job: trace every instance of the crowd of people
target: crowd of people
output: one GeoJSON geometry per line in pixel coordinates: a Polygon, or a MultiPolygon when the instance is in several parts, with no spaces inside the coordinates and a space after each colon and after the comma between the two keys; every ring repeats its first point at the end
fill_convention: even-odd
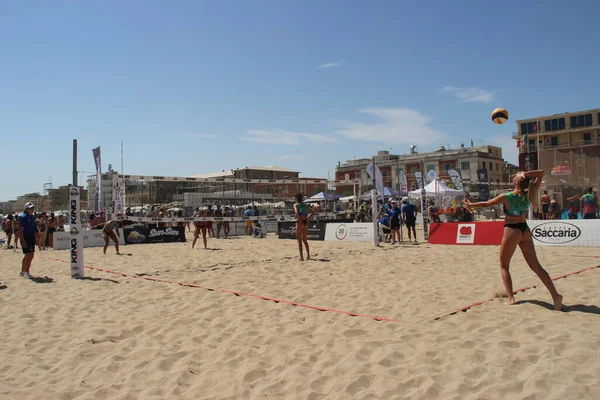
{"type": "Polygon", "coordinates": [[[548,191],[544,190],[543,194],[540,198],[540,209],[537,218],[545,220],[554,220],[566,218],[571,219],[595,219],[599,217],[600,209],[597,194],[595,194],[591,186],[582,194],[576,194],[567,198],[567,205],[563,209],[557,199],[550,199],[548,191]]]}
{"type": "MultiPolygon", "coordinates": [[[[53,213],[48,214],[45,212],[32,212],[35,225],[36,239],[35,243],[39,250],[45,250],[49,247],[52,247],[53,239],[53,234],[58,231],[64,231],[65,220],[62,214],[57,216],[53,213]]],[[[21,217],[28,212],[26,211],[22,213],[11,213],[2,217],[2,229],[6,236],[6,245],[8,249],[18,249],[20,245],[24,247],[21,237],[22,230],[21,221],[21,217]]],[[[31,209],[35,210],[34,204],[27,202],[25,210],[31,209]]]]}

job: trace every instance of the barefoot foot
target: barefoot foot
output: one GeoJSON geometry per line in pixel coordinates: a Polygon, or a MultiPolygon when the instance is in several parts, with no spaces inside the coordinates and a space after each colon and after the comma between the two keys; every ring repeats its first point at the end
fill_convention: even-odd
{"type": "Polygon", "coordinates": [[[563,296],[559,294],[555,299],[554,297],[554,304],[555,310],[560,311],[562,311],[563,305],[562,307],[563,296]]]}
{"type": "Polygon", "coordinates": [[[515,299],[513,298],[509,298],[508,302],[505,304],[510,305],[515,305],[516,303],[515,299]]]}

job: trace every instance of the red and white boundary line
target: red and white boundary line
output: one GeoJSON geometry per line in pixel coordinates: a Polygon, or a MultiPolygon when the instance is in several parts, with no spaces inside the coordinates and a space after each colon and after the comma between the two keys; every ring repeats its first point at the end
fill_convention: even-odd
{"type": "MultiPolygon", "coordinates": [[[[465,312],[475,307],[494,300],[494,297],[465,306],[453,311],[441,314],[435,317],[427,318],[413,322],[390,318],[333,309],[305,304],[287,300],[274,298],[232,290],[211,288],[205,287],[195,284],[165,279],[143,276],[139,276],[134,274],[115,271],[107,269],[85,265],[85,268],[126,277],[164,283],[175,284],[186,287],[204,289],[211,291],[235,295],[239,297],[246,297],[269,301],[299,307],[325,312],[330,312],[355,317],[369,318],[377,321],[399,323],[419,323],[431,320],[438,320],[444,317],[452,315],[456,315],[461,312],[465,312]]],[[[554,281],[562,279],[588,271],[600,268],[600,265],[597,265],[556,277],[551,279],[554,281]]],[[[514,291],[514,294],[538,287],[537,285],[531,285],[514,291]]],[[[66,262],[65,260],[54,259],[55,261],[66,262]]]]}
{"type": "MultiPolygon", "coordinates": [[[[86,265],[85,268],[126,277],[165,283],[175,284],[186,287],[198,288],[207,290],[235,295],[239,297],[247,297],[300,307],[326,312],[330,312],[355,317],[369,318],[378,321],[401,323],[409,323],[406,321],[382,317],[333,309],[305,304],[291,301],[237,291],[231,290],[210,288],[201,286],[196,284],[188,283],[165,279],[143,276],[127,273],[109,270],[104,268],[94,267],[86,265]]],[[[55,261],[66,262],[63,260],[55,259],[55,261]]]]}
{"type": "MultiPolygon", "coordinates": [[[[496,298],[491,296],[491,298],[472,304],[444,314],[438,315],[437,317],[429,318],[419,321],[420,322],[431,319],[436,320],[446,316],[455,315],[461,312],[465,312],[472,308],[494,300],[496,298]]],[[[557,280],[564,279],[570,276],[578,274],[591,270],[600,268],[600,264],[596,266],[590,267],[563,275],[551,279],[556,282],[557,280]]],[[[513,292],[515,294],[531,289],[535,288],[539,285],[532,285],[518,289],[513,292]]],[[[595,257],[594,255],[590,257],[595,257]]]]}

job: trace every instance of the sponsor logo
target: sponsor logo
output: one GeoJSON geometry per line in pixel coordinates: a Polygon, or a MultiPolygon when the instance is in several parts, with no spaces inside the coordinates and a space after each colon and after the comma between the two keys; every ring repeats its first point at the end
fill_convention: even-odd
{"type": "Polygon", "coordinates": [[[77,239],[73,238],[72,240],[71,238],[71,263],[73,264],[77,264],[79,261],[78,252],[77,247],[78,243],[77,239]]]}
{"type": "Polygon", "coordinates": [[[79,195],[79,192],[77,188],[76,187],[72,187],[70,190],[70,195],[74,195],[75,196],[79,195]]]}
{"type": "Polygon", "coordinates": [[[131,243],[135,244],[136,243],[141,243],[145,241],[145,235],[138,233],[140,232],[135,231],[131,231],[128,236],[127,240],[131,243]]]}
{"type": "Polygon", "coordinates": [[[456,243],[460,243],[473,244],[475,235],[475,224],[458,224],[456,243]]]}
{"type": "Polygon", "coordinates": [[[345,225],[343,224],[338,226],[335,232],[335,235],[338,240],[344,240],[348,234],[348,227],[345,225]]]}
{"type": "Polygon", "coordinates": [[[77,235],[79,234],[79,230],[75,227],[71,227],[70,230],[70,234],[73,235],[77,235]]]}
{"type": "Polygon", "coordinates": [[[149,237],[163,236],[166,235],[176,236],[179,235],[179,232],[170,228],[167,228],[163,230],[152,229],[149,233],[149,237]]]}
{"type": "Polygon", "coordinates": [[[163,180],[166,178],[163,176],[155,176],[151,179],[158,180],[163,180]]]}
{"type": "Polygon", "coordinates": [[[76,224],[77,222],[77,201],[73,199],[73,200],[70,201],[70,224],[76,224]]]}
{"type": "Polygon", "coordinates": [[[546,223],[543,223],[535,227],[532,231],[532,235],[534,239],[547,244],[563,244],[568,243],[577,239],[581,236],[581,229],[574,224],[563,222],[550,222],[546,223]]]}

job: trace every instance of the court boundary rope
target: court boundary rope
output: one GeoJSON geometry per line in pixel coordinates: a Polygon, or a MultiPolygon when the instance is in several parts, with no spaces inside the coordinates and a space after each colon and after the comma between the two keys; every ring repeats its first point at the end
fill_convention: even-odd
{"type": "MultiPolygon", "coordinates": [[[[195,284],[171,280],[145,276],[141,276],[134,274],[115,271],[103,268],[84,265],[84,267],[89,269],[132,278],[165,283],[176,284],[185,287],[189,287],[203,289],[210,291],[231,294],[240,297],[245,297],[252,298],[279,303],[325,312],[330,312],[355,317],[369,318],[377,321],[401,323],[410,323],[406,321],[377,316],[322,307],[281,299],[274,298],[267,296],[259,295],[233,290],[210,288],[195,284]]],[[[67,261],[55,259],[53,260],[68,263],[67,261]]]]}
{"type": "MultiPolygon", "coordinates": [[[[148,276],[142,276],[130,273],[115,271],[109,269],[84,265],[84,267],[89,269],[121,276],[126,277],[164,283],[174,284],[185,287],[204,289],[210,291],[236,295],[234,296],[253,298],[273,302],[277,304],[285,304],[324,312],[328,312],[355,317],[368,318],[380,322],[390,322],[407,324],[418,323],[432,320],[437,321],[444,317],[458,314],[462,312],[466,312],[471,309],[489,302],[495,300],[497,297],[491,297],[485,300],[474,303],[434,317],[430,317],[415,321],[406,321],[402,320],[334,309],[306,304],[287,300],[233,290],[210,288],[195,284],[148,276]]],[[[600,265],[597,265],[552,278],[552,282],[562,279],[588,271],[600,268],[600,265]]],[[[513,294],[536,288],[539,284],[524,287],[513,291],[513,294]]],[[[69,263],[68,261],[53,259],[53,260],[65,263],[69,263]]]]}
{"type": "MultiPolygon", "coordinates": [[[[429,318],[424,319],[417,322],[421,322],[432,319],[434,320],[438,320],[444,317],[457,314],[461,312],[465,312],[477,306],[482,305],[488,302],[492,301],[496,299],[496,297],[492,297],[485,300],[477,302],[450,312],[439,315],[437,317],[429,318]]],[[[575,275],[580,274],[587,271],[600,268],[600,265],[597,265],[576,271],[563,275],[557,277],[551,278],[552,281],[556,281],[562,279],[575,275]]],[[[531,289],[535,288],[540,284],[536,284],[518,289],[512,292],[515,294],[531,289]]],[[[595,256],[589,256],[592,257],[597,257],[595,256]]]]}

